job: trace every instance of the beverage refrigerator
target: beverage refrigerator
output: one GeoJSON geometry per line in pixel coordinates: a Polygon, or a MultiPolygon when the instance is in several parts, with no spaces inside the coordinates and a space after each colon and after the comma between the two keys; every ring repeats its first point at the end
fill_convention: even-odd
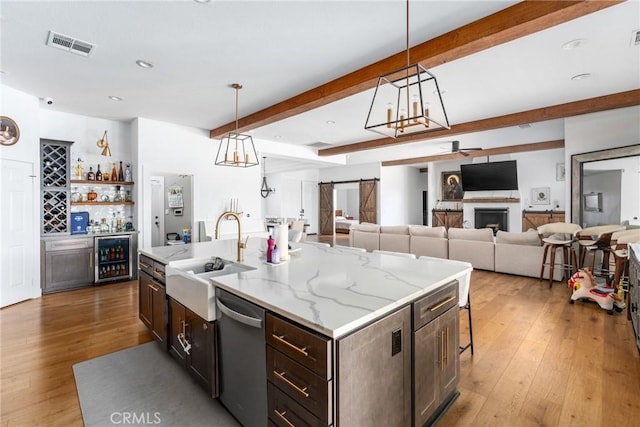
{"type": "Polygon", "coordinates": [[[131,235],[120,235],[116,236],[103,236],[95,238],[95,284],[119,280],[128,280],[132,279],[132,242],[131,235]]]}

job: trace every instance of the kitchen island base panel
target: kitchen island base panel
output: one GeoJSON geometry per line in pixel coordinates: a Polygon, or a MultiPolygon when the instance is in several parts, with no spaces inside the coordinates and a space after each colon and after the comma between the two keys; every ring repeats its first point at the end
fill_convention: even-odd
{"type": "Polygon", "coordinates": [[[337,365],[337,411],[340,426],[371,426],[378,425],[410,426],[411,419],[411,307],[407,306],[352,334],[337,341],[336,349],[337,365]]]}

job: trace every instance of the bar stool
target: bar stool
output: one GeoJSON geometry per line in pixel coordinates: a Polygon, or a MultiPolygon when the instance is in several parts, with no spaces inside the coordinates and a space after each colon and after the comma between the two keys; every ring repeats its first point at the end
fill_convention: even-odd
{"type": "Polygon", "coordinates": [[[579,258],[579,265],[581,269],[584,265],[586,255],[589,254],[589,269],[595,275],[595,259],[598,251],[602,251],[602,264],[600,270],[601,273],[607,274],[609,270],[608,267],[609,263],[610,245],[611,237],[614,232],[624,231],[626,226],[620,225],[602,225],[592,227],[584,228],[577,233],[577,238],[580,253],[579,258]]]}
{"type": "Polygon", "coordinates": [[[636,243],[640,242],[640,229],[629,230],[619,231],[612,234],[611,239],[611,244],[610,249],[613,254],[615,264],[615,268],[612,285],[616,287],[620,280],[623,279],[628,278],[628,243],[636,243]]]}
{"type": "MultiPolygon", "coordinates": [[[[470,295],[470,274],[465,276],[456,278],[459,282],[459,310],[467,310],[468,317],[469,337],[469,341],[467,344],[459,346],[459,354],[463,353],[465,350],[470,349],[472,357],[474,353],[471,308],[470,295]]],[[[465,262],[449,260],[449,262],[455,262],[471,266],[471,264],[465,262]]],[[[419,259],[437,259],[437,258],[426,256],[420,256],[419,259]]]]}
{"type": "Polygon", "coordinates": [[[565,278],[570,277],[576,269],[576,254],[572,244],[575,242],[576,235],[582,228],[576,224],[559,222],[557,223],[550,223],[539,226],[537,230],[544,245],[544,249],[539,280],[542,281],[544,274],[545,266],[549,265],[549,287],[551,287],[553,282],[555,263],[556,249],[562,249],[563,258],[562,267],[565,271],[565,278]],[[547,257],[549,250],[551,252],[549,261],[547,263],[547,257]]]}

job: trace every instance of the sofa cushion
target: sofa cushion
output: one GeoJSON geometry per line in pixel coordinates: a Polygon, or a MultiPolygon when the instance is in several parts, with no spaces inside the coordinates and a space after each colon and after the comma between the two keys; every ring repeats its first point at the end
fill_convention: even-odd
{"type": "Polygon", "coordinates": [[[493,230],[489,228],[477,229],[453,228],[449,228],[448,233],[449,240],[466,240],[488,242],[493,242],[494,240],[493,230]]]}
{"type": "Polygon", "coordinates": [[[398,226],[380,226],[380,233],[385,233],[407,235],[409,234],[409,226],[405,225],[402,225],[398,226]]]}
{"type": "Polygon", "coordinates": [[[432,227],[420,225],[409,225],[409,234],[413,236],[420,236],[440,238],[446,238],[447,236],[446,228],[442,226],[436,227],[432,227]]]}
{"type": "Polygon", "coordinates": [[[541,240],[536,230],[532,230],[525,232],[506,232],[501,230],[497,232],[496,239],[496,243],[507,244],[523,245],[534,246],[541,246],[542,244],[541,240]]]}
{"type": "Polygon", "coordinates": [[[371,223],[361,223],[359,224],[354,224],[351,226],[351,230],[366,232],[379,233],[380,231],[380,225],[371,223]]]}

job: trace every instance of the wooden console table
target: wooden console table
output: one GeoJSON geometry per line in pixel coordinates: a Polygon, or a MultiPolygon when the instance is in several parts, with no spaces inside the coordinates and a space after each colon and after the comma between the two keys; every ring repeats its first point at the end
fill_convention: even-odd
{"type": "Polygon", "coordinates": [[[463,210],[452,210],[432,209],[432,227],[444,226],[447,230],[450,228],[463,228],[463,210]]]}
{"type": "Polygon", "coordinates": [[[536,229],[540,226],[545,224],[557,222],[565,222],[565,211],[540,211],[522,210],[522,231],[526,231],[531,228],[536,229]]]}

